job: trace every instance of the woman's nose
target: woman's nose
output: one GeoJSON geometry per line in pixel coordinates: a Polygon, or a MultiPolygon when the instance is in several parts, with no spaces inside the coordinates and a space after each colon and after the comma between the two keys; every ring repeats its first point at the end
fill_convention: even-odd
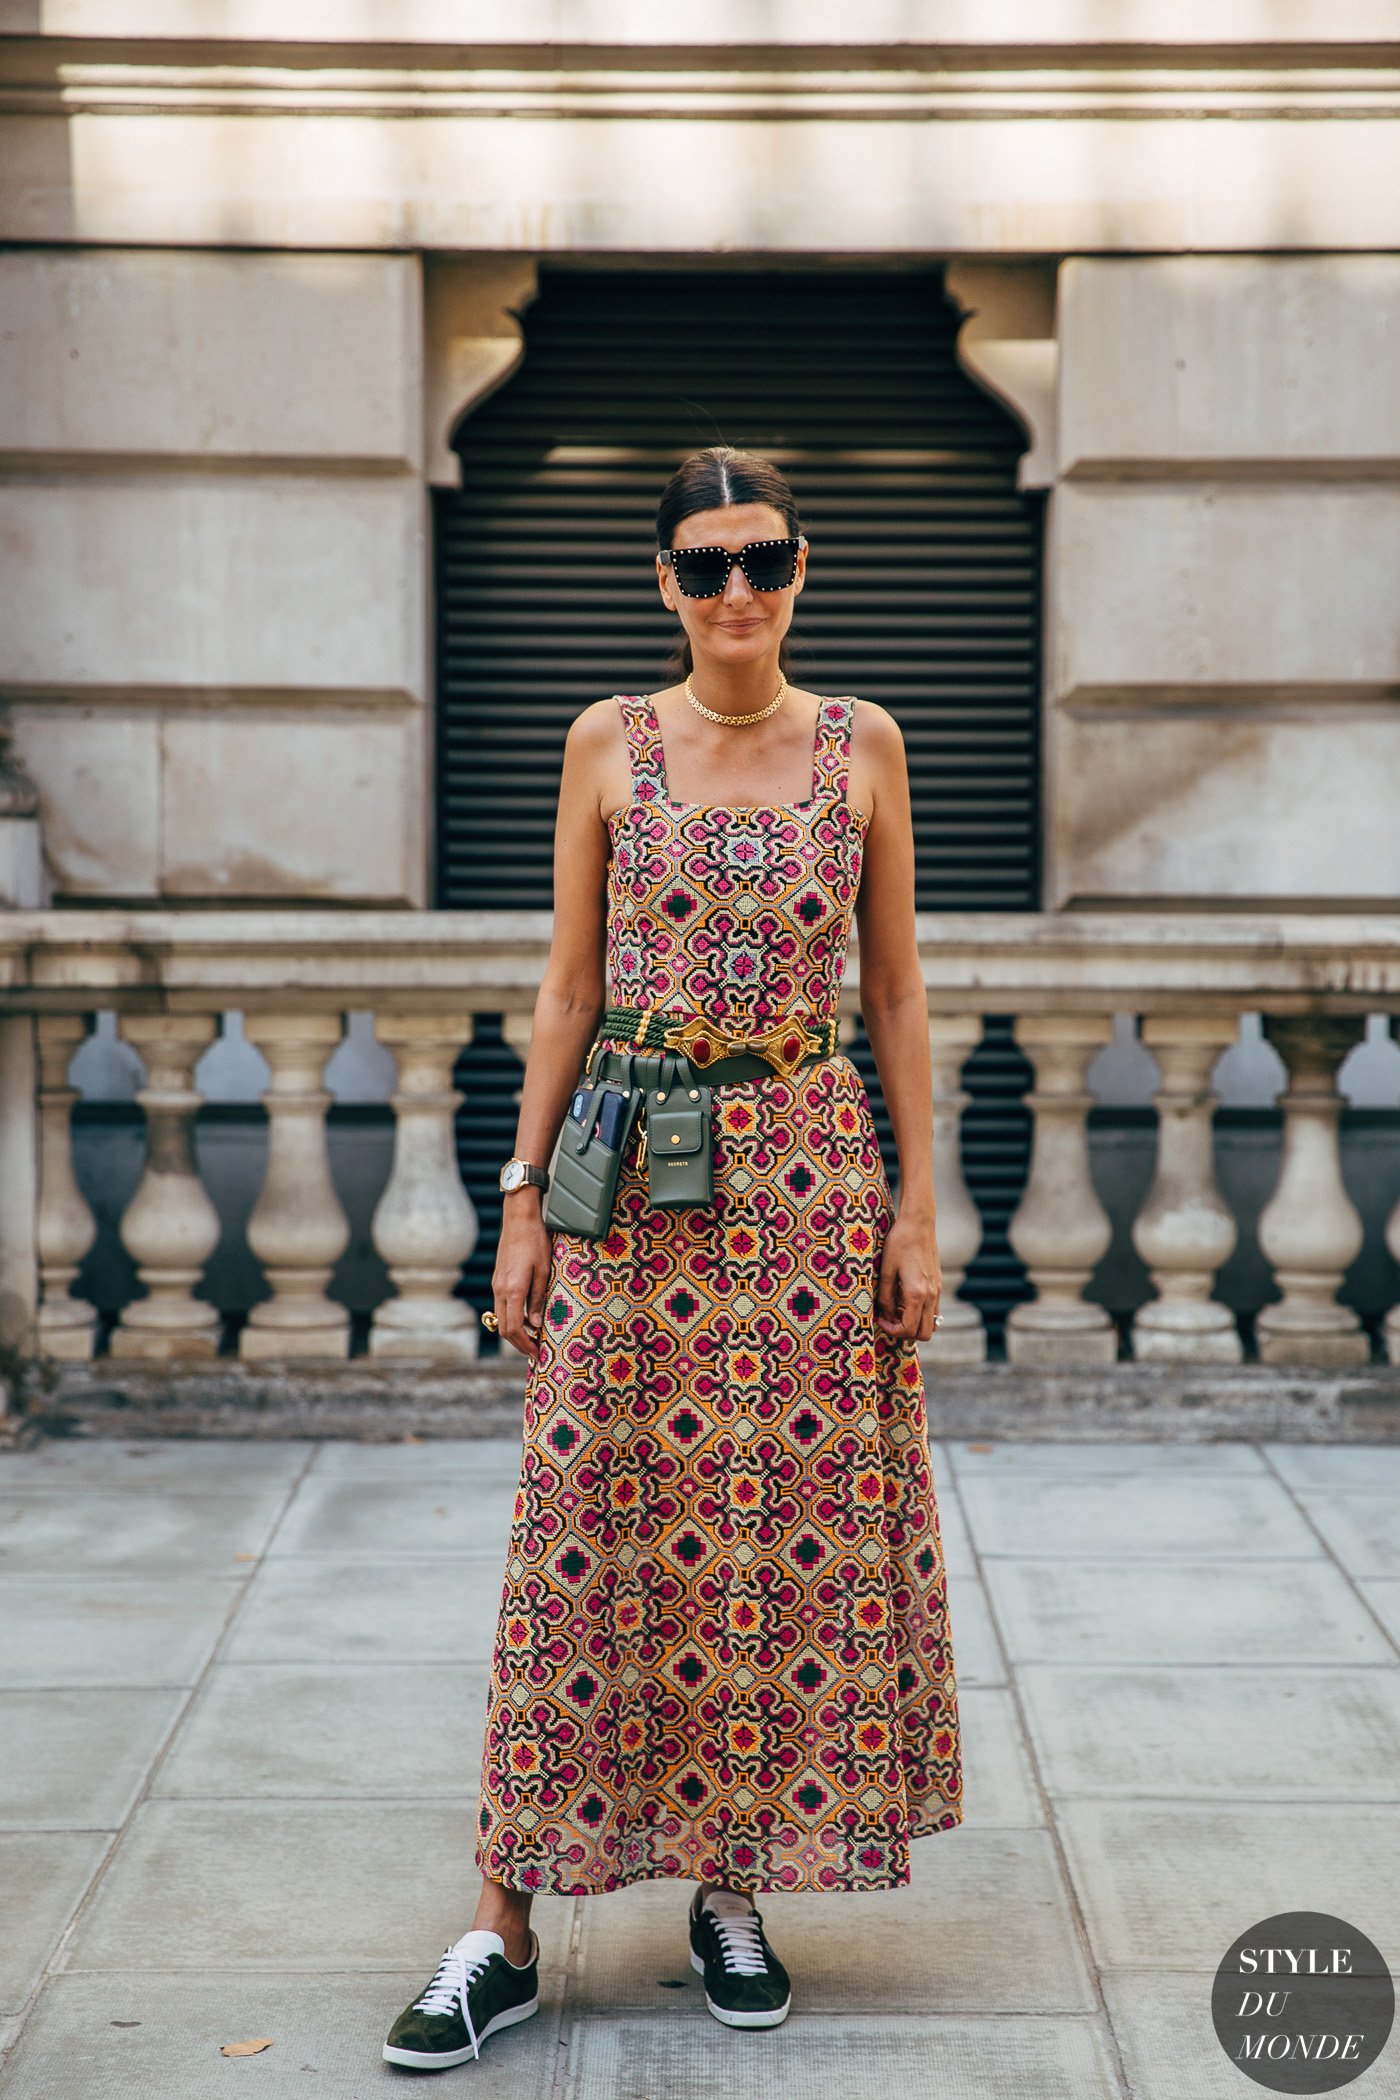
{"type": "Polygon", "coordinates": [[[746,602],[752,595],[748,582],[739,564],[735,563],[731,569],[724,593],[724,602],[733,604],[746,602]]]}

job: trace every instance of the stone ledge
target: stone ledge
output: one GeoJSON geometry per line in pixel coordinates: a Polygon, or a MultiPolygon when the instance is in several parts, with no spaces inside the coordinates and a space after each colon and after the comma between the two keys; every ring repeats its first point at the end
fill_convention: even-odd
{"type": "MultiPolygon", "coordinates": [[[[378,1364],[357,1360],[342,1366],[212,1364],[207,1367],[99,1364],[52,1367],[50,1383],[31,1392],[23,1412],[10,1418],[12,1437],[26,1442],[45,1435],[351,1439],[386,1443],[407,1436],[452,1438],[515,1435],[520,1425],[523,1365],[488,1362],[463,1368],[378,1364]]],[[[1400,1366],[1378,1364],[1351,1372],[1131,1364],[1072,1371],[1030,1370],[997,1364],[926,1374],[930,1430],[933,1437],[1074,1440],[1175,1441],[1400,1442],[1400,1366]]]]}

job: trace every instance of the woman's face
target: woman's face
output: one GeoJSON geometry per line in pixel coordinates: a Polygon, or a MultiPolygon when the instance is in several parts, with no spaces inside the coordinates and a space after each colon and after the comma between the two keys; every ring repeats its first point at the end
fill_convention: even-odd
{"type": "MultiPolygon", "coordinates": [[[[682,621],[697,666],[706,661],[732,668],[773,657],[791,623],[795,599],[805,583],[806,545],[799,552],[794,581],[786,589],[754,592],[737,563],[731,570],[724,591],[714,598],[689,598],[679,590],[669,567],[657,560],[658,583],[664,602],[682,621]]],[[[719,546],[737,552],[755,540],[789,537],[789,528],[781,512],[767,505],[754,503],[730,505],[689,515],[674,529],[673,547],[719,546]]]]}

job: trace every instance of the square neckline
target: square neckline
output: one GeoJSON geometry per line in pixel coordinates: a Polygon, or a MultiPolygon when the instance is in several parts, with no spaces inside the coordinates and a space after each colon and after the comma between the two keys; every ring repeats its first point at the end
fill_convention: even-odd
{"type": "Polygon", "coordinates": [[[664,738],[652,694],[642,695],[655,741],[657,764],[661,781],[661,799],[675,809],[733,814],[745,814],[765,810],[796,810],[808,808],[822,799],[817,783],[819,779],[823,736],[822,708],[819,706],[810,758],[808,796],[797,801],[760,803],[743,805],[691,802],[677,798],[669,790],[669,769],[664,746],[664,738]]]}
{"type": "MultiPolygon", "coordinates": [[[[685,801],[674,797],[670,792],[669,775],[660,723],[652,694],[639,695],[647,711],[654,740],[661,783],[659,794],[649,799],[633,796],[606,819],[608,827],[634,807],[651,808],[658,800],[677,812],[747,815],[765,812],[796,812],[817,806],[827,798],[817,785],[820,773],[823,727],[821,707],[818,714],[811,755],[810,791],[805,799],[783,802],[759,802],[745,805],[685,801]]],[[[840,793],[831,797],[845,808],[851,820],[862,830],[869,824],[869,814],[852,806],[848,798],[849,778],[842,782],[840,793]]]]}

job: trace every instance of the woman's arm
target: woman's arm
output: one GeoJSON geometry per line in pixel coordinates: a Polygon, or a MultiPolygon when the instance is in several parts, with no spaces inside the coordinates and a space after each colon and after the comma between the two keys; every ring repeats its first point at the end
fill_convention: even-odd
{"type": "MultiPolygon", "coordinates": [[[[537,998],[522,1088],[515,1155],[546,1168],[579,1071],[604,1007],[606,976],[606,882],[609,841],[601,811],[600,786],[615,761],[622,735],[617,706],[612,700],[596,703],[575,718],[566,738],[555,835],[554,864],[554,917],[550,953],[537,998]]],[[[493,1278],[494,1308],[500,1333],[533,1359],[538,1353],[550,1254],[550,1235],[543,1221],[543,1191],[529,1184],[503,1196],[503,1222],[493,1278]]]]}
{"type": "Polygon", "coordinates": [[[892,717],[882,707],[857,702],[851,767],[873,809],[866,833],[861,886],[856,907],[859,940],[860,1004],[895,1137],[899,1161],[898,1212],[885,1241],[876,1318],[890,1336],[928,1339],[939,1307],[942,1283],[937,1247],[932,1158],[932,1082],[927,995],[917,949],[914,906],[914,849],[907,769],[902,734],[892,717]]]}

